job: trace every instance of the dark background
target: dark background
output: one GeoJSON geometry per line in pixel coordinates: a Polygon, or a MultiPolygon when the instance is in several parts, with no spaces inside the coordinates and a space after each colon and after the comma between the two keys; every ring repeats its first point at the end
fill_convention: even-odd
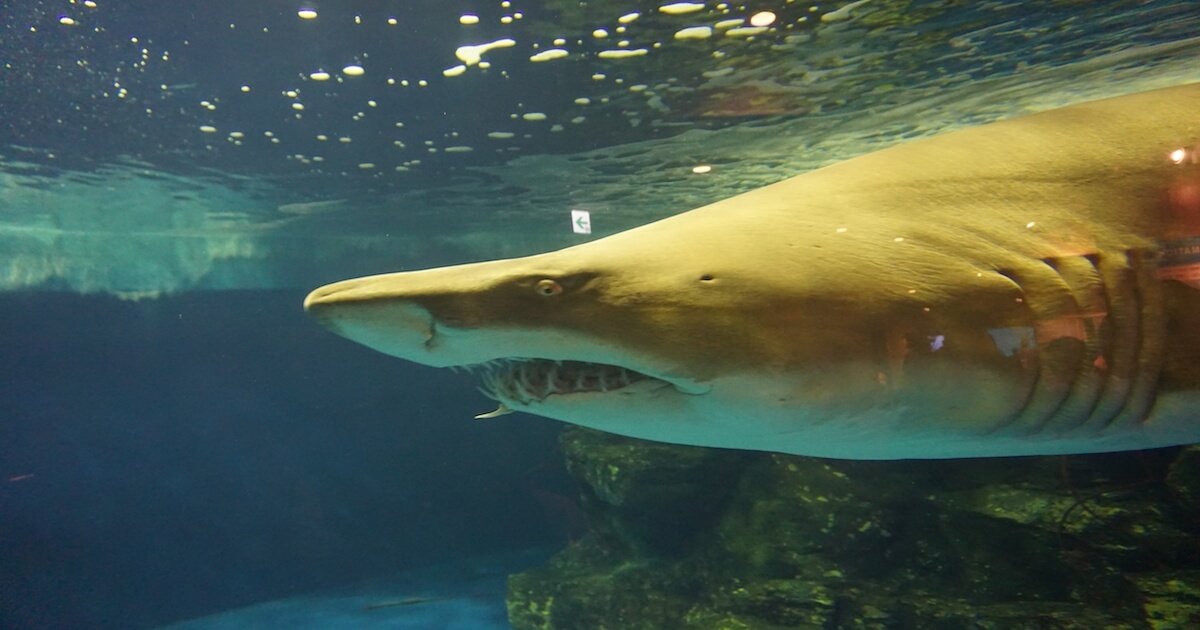
{"type": "Polygon", "coordinates": [[[386,357],[336,337],[309,321],[301,310],[301,291],[204,293],[138,302],[52,292],[0,295],[0,628],[141,628],[457,558],[566,541],[572,491],[554,450],[558,423],[520,414],[483,422],[470,419],[494,405],[475,390],[475,379],[386,357]]]}

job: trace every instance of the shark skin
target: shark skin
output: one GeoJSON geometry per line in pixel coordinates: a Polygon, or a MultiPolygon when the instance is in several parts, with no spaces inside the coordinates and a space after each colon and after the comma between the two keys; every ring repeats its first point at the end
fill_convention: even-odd
{"type": "Polygon", "coordinates": [[[596,241],[535,256],[357,278],[316,288],[304,301],[307,311],[332,332],[385,353],[435,367],[477,366],[500,414],[513,409],[637,438],[666,442],[853,459],[943,458],[1109,452],[1200,442],[1200,84],[1190,84],[1061,108],[911,142],[858,157],[596,241]]]}

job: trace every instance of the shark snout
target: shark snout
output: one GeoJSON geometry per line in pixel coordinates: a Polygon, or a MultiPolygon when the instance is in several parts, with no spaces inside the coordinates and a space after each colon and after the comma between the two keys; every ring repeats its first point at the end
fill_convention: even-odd
{"type": "Polygon", "coordinates": [[[304,300],[304,307],[307,312],[316,315],[330,307],[357,301],[369,300],[373,297],[378,297],[378,291],[372,289],[373,282],[368,282],[369,278],[357,278],[332,283],[320,287],[310,292],[304,300]]]}
{"type": "Polygon", "coordinates": [[[336,302],[336,292],[330,290],[334,285],[325,285],[310,292],[306,297],[303,304],[305,311],[314,316],[319,316],[324,309],[331,304],[336,302]]]}
{"type": "Polygon", "coordinates": [[[390,355],[429,364],[434,363],[429,357],[433,340],[436,333],[435,318],[427,309],[410,299],[381,290],[380,283],[366,277],[326,285],[313,290],[304,300],[304,309],[324,327],[341,336],[390,355]]]}
{"type": "Polygon", "coordinates": [[[336,322],[339,314],[351,309],[355,300],[356,286],[362,284],[354,279],[322,286],[310,292],[306,297],[303,304],[305,311],[323,326],[337,333],[336,322]]]}

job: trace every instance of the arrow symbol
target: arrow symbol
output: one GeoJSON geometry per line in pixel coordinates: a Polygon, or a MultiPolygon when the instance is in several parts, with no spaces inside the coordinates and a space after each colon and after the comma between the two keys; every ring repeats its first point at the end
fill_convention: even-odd
{"type": "Polygon", "coordinates": [[[583,234],[591,234],[590,214],[587,210],[571,210],[573,232],[583,234]]]}

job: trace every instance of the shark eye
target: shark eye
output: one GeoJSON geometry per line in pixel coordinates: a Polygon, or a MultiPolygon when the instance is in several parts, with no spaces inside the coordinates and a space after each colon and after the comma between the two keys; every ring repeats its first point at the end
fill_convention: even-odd
{"type": "Polygon", "coordinates": [[[558,283],[550,279],[542,279],[536,283],[535,289],[541,296],[548,297],[556,296],[562,293],[563,287],[558,283]]]}

